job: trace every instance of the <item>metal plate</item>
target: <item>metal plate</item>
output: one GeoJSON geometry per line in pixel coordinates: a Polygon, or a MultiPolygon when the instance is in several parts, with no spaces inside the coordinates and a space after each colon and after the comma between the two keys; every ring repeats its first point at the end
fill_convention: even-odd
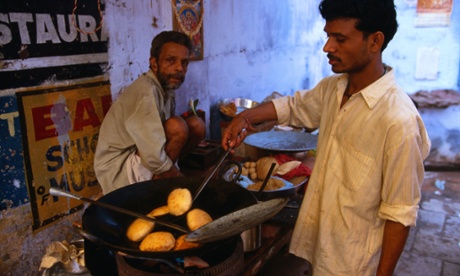
{"type": "Polygon", "coordinates": [[[267,131],[265,132],[260,132],[249,135],[244,141],[245,144],[258,148],[274,151],[284,151],[295,152],[311,150],[316,148],[317,144],[317,136],[306,132],[286,131],[267,131]]]}

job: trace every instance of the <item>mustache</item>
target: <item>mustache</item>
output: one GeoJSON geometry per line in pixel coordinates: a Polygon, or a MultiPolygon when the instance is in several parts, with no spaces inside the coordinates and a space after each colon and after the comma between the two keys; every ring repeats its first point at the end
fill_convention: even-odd
{"type": "Polygon", "coordinates": [[[185,78],[185,74],[180,72],[173,74],[169,74],[169,77],[172,78],[184,79],[185,78]]]}
{"type": "Polygon", "coordinates": [[[327,54],[327,58],[330,60],[340,61],[339,62],[341,61],[340,58],[337,57],[331,54],[327,54]]]}

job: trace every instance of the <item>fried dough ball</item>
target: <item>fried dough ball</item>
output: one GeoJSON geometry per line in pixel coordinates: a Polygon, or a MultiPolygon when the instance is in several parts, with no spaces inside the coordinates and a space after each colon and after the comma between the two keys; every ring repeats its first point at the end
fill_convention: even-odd
{"type": "Polygon", "coordinates": [[[169,232],[159,231],[160,232],[155,232],[151,233],[145,237],[139,246],[140,251],[168,251],[175,247],[175,240],[174,236],[170,233],[169,232]]]}
{"type": "Polygon", "coordinates": [[[169,208],[169,213],[175,216],[179,216],[184,214],[191,208],[192,204],[192,196],[190,191],[186,188],[177,188],[170,193],[167,200],[167,205],[169,208]]]}
{"type": "Polygon", "coordinates": [[[213,220],[211,216],[208,213],[201,209],[196,208],[192,210],[187,213],[187,224],[190,230],[193,231],[209,223],[213,220]]]}
{"type": "Polygon", "coordinates": [[[274,175],[276,172],[279,166],[279,164],[277,162],[276,158],[269,156],[265,157],[263,157],[258,159],[256,163],[256,167],[257,175],[259,179],[265,179],[267,176],[269,171],[272,164],[273,163],[275,163],[275,166],[273,171],[271,175],[274,175]]]}
{"type": "MultiPolygon", "coordinates": [[[[127,230],[126,235],[128,239],[134,242],[138,242],[145,238],[154,228],[155,224],[154,222],[145,220],[140,218],[136,218],[130,225],[127,230]]],[[[167,205],[153,209],[147,216],[154,217],[161,216],[169,213],[169,209],[167,205]]]]}

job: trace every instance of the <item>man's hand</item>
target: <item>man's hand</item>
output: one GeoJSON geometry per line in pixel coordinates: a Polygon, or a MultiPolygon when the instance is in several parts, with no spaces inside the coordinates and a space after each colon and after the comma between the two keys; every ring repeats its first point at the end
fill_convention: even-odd
{"type": "MultiPolygon", "coordinates": [[[[241,144],[248,134],[248,130],[253,131],[254,129],[248,120],[244,117],[245,116],[241,114],[236,116],[225,130],[222,140],[222,145],[225,151],[230,147],[235,148],[241,144]]],[[[234,152],[232,149],[232,153],[234,152]]]]}
{"type": "MultiPolygon", "coordinates": [[[[277,120],[277,114],[273,103],[271,101],[266,103],[259,105],[253,108],[247,109],[240,113],[230,122],[229,126],[225,129],[221,143],[224,150],[228,150],[229,147],[235,148],[239,146],[248,135],[248,131],[255,131],[253,124],[263,123],[264,122],[273,120],[277,120]]],[[[234,153],[233,149],[231,152],[234,153]]]]}

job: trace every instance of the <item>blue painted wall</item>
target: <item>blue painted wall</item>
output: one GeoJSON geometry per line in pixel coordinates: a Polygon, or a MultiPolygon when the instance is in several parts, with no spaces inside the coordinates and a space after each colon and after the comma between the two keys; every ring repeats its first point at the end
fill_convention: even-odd
{"type": "Polygon", "coordinates": [[[0,155],[1,164],[0,167],[0,209],[2,210],[7,208],[16,207],[28,201],[27,187],[25,181],[20,125],[17,102],[15,96],[0,97],[0,155]]]}

